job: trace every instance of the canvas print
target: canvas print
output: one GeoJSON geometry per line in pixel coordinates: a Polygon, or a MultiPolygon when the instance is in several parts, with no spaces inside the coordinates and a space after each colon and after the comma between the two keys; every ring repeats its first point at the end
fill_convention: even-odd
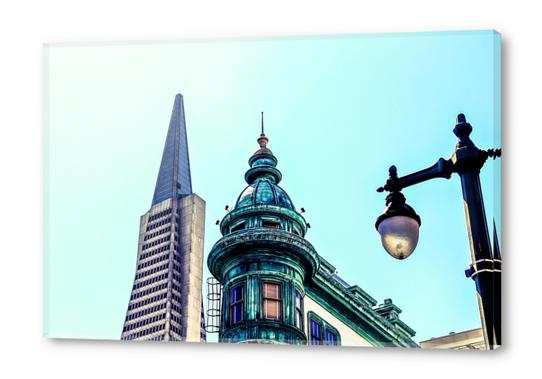
{"type": "Polygon", "coordinates": [[[51,44],[44,48],[45,169],[44,336],[55,338],[371,347],[397,347],[417,349],[493,350],[501,346],[501,196],[500,35],[493,31],[191,40],[96,44],[51,44]]]}

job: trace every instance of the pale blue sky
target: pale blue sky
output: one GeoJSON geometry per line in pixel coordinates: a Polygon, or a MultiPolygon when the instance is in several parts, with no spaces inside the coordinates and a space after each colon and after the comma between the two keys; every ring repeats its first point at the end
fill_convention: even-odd
{"type": "MultiPolygon", "coordinates": [[[[463,111],[474,128],[472,138],[480,148],[500,147],[500,48],[500,36],[492,31],[469,32],[367,35],[95,45],[57,45],[46,48],[45,86],[46,132],[45,172],[46,294],[45,330],[50,337],[119,339],[135,270],[139,218],[150,206],[175,93],[184,94],[193,188],[207,203],[205,255],[220,236],[214,221],[223,217],[225,204],[232,206],[245,185],[243,177],[259,133],[259,111],[265,111],[266,132],[283,174],[282,187],[288,192],[297,208],[304,207],[312,227],[306,237],[323,257],[334,265],[347,282],[360,285],[380,302],[389,297],[403,310],[401,318],[417,331],[416,341],[480,326],[473,282],[464,276],[470,257],[459,178],[434,180],[403,191],[422,219],[419,245],[409,260],[394,261],[383,249],[373,223],[384,207],[384,195],[374,191],[386,181],[388,165],[397,164],[400,176],[433,164],[440,157],[449,158],[457,141],[452,132],[456,114],[463,111]]],[[[481,175],[488,218],[492,219],[500,199],[500,162],[488,161],[481,175]]]]}

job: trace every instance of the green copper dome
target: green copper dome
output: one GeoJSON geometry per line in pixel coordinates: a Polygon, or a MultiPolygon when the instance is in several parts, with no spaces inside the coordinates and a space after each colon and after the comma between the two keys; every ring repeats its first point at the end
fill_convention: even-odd
{"type": "Polygon", "coordinates": [[[258,139],[260,147],[252,156],[249,160],[250,169],[245,173],[245,181],[249,184],[242,192],[239,196],[234,209],[250,206],[259,205],[273,205],[295,210],[295,208],[289,196],[278,184],[282,177],[280,171],[276,169],[277,159],[267,147],[268,139],[263,132],[258,139]]]}
{"type": "Polygon", "coordinates": [[[269,180],[263,179],[258,179],[255,183],[246,187],[238,198],[235,208],[239,208],[252,205],[275,205],[295,210],[295,208],[287,193],[280,187],[269,180]]]}

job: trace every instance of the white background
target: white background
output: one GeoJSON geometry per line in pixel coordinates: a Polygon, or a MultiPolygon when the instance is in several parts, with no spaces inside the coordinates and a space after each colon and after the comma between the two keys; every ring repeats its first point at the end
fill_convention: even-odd
{"type": "Polygon", "coordinates": [[[233,1],[211,2],[153,1],[141,5],[136,1],[94,1],[89,2],[65,1],[34,2],[22,1],[0,5],[0,124],[1,200],[0,323],[2,330],[0,377],[128,377],[184,377],[193,376],[212,377],[294,377],[307,376],[348,377],[476,377],[535,376],[540,373],[538,362],[540,333],[539,254],[541,249],[538,244],[540,203],[537,185],[540,174],[533,165],[540,161],[541,95],[541,11],[534,2],[462,1],[343,1],[326,2],[310,1],[233,1]],[[42,55],[42,43],[53,42],[127,41],[224,36],[253,36],[453,30],[496,29],[503,34],[504,225],[503,246],[505,259],[504,316],[504,348],[494,354],[420,351],[275,347],[148,344],[90,341],[51,341],[42,338],[42,55]]]}

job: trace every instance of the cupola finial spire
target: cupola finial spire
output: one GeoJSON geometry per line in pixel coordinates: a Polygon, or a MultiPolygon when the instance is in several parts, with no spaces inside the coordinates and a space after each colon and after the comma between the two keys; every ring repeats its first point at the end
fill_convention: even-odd
{"type": "Polygon", "coordinates": [[[264,130],[264,113],[262,110],[261,115],[261,133],[257,141],[260,147],[260,149],[265,149],[267,148],[267,144],[269,140],[267,136],[265,135],[264,130]]]}

